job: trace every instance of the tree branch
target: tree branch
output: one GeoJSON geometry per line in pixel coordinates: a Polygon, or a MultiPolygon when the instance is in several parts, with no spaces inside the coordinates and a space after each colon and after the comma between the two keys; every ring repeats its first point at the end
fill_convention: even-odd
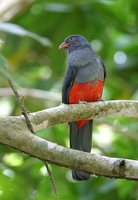
{"type": "Polygon", "coordinates": [[[66,148],[40,138],[32,134],[29,134],[25,132],[21,132],[17,134],[14,130],[13,134],[6,132],[3,131],[0,135],[0,141],[1,143],[9,145],[22,151],[32,156],[39,158],[39,159],[48,161],[52,163],[54,163],[60,166],[68,167],[82,170],[95,175],[102,176],[118,178],[122,178],[129,179],[138,180],[138,161],[131,160],[125,159],[110,158],[93,154],[82,152],[76,150],[68,149],[66,148]]]}
{"type": "MultiPolygon", "coordinates": [[[[97,118],[110,117],[120,116],[125,117],[131,117],[138,118],[138,101],[128,100],[118,100],[114,101],[102,101],[93,103],[75,104],[70,105],[62,104],[59,106],[36,112],[32,113],[29,114],[29,118],[33,126],[34,130],[34,131],[38,131],[48,127],[49,126],[56,124],[69,122],[76,121],[82,119],[89,119],[93,118],[93,119],[97,118]]],[[[18,129],[18,132],[23,130],[27,132],[27,129],[25,121],[23,116],[11,116],[7,117],[0,117],[0,125],[3,124],[8,123],[8,127],[4,127],[10,130],[14,128],[18,129]]]]}
{"type": "MultiPolygon", "coordinates": [[[[39,99],[40,102],[40,99],[45,100],[50,100],[54,101],[61,102],[61,94],[57,92],[55,92],[43,90],[31,88],[18,88],[18,93],[19,91],[20,96],[25,96],[34,98],[39,99]]],[[[10,96],[14,96],[14,94],[11,89],[12,88],[6,87],[2,88],[0,88],[0,97],[10,96]]]]}
{"type": "MultiPolygon", "coordinates": [[[[111,158],[106,157],[65,148],[56,144],[49,142],[34,135],[28,130],[25,120],[23,116],[10,116],[8,117],[0,117],[0,143],[9,145],[22,151],[32,156],[37,157],[42,160],[45,160],[58,165],[82,170],[95,175],[111,177],[120,178],[133,179],[138,180],[138,161],[134,160],[111,158]]],[[[29,118],[35,131],[43,129],[49,126],[54,124],[85,119],[96,118],[110,116],[117,116],[138,117],[138,101],[103,101],[105,102],[88,103],[84,104],[70,105],[61,105],[57,107],[29,114],[29,118]]]]}

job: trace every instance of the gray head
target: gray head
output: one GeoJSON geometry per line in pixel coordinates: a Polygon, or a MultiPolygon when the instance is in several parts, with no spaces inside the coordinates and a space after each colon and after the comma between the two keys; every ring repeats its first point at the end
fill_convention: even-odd
{"type": "Polygon", "coordinates": [[[69,53],[75,50],[85,48],[91,48],[91,46],[89,42],[84,37],[80,35],[72,35],[68,37],[64,40],[64,42],[59,46],[60,50],[61,48],[68,49],[69,53]]]}

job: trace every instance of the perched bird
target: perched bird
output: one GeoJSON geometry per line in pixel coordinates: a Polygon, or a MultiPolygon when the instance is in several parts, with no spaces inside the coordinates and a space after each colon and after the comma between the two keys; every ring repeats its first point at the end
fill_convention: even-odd
{"type": "MultiPolygon", "coordinates": [[[[59,49],[67,49],[68,57],[67,61],[67,65],[62,91],[62,102],[66,104],[76,104],[82,101],[89,102],[94,102],[100,100],[102,95],[105,77],[106,73],[104,65],[100,57],[95,52],[90,44],[83,36],[79,35],[71,35],[65,39],[63,43],[59,47],[59,49]]],[[[70,129],[70,148],[86,152],[90,152],[91,150],[92,136],[93,120],[81,120],[69,123],[70,129]]],[[[88,180],[91,175],[87,173],[79,170],[72,169],[72,175],[73,179],[78,180],[88,180]]]]}

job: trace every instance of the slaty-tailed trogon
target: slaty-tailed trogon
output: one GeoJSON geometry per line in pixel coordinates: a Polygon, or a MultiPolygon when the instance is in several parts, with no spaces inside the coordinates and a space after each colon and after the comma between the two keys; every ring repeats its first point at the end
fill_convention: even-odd
{"type": "MultiPolygon", "coordinates": [[[[65,39],[63,43],[61,44],[59,48],[63,48],[67,49],[68,55],[67,67],[65,75],[63,87],[62,92],[62,102],[66,104],[76,104],[81,101],[90,102],[94,102],[100,100],[102,95],[105,77],[106,73],[104,65],[100,57],[96,53],[93,49],[90,44],[83,36],[77,35],[71,35],[65,39]]],[[[92,136],[92,132],[93,120],[81,120],[69,123],[70,129],[70,146],[72,149],[76,149],[81,151],[90,152],[91,148],[92,136]]],[[[73,169],[72,172],[73,179],[78,180],[86,180],[90,178],[90,174],[82,171],[73,169]]]]}

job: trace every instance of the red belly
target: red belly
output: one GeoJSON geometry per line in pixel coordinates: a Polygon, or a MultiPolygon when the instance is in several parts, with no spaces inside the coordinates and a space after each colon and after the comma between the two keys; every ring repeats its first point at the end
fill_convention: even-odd
{"type": "MultiPolygon", "coordinates": [[[[80,101],[93,102],[101,99],[103,89],[104,81],[100,80],[96,80],[94,81],[90,81],[83,83],[74,83],[69,94],[69,104],[75,104],[79,102],[80,101]]],[[[81,120],[76,122],[79,127],[81,127],[89,121],[90,120],[81,120]]]]}

